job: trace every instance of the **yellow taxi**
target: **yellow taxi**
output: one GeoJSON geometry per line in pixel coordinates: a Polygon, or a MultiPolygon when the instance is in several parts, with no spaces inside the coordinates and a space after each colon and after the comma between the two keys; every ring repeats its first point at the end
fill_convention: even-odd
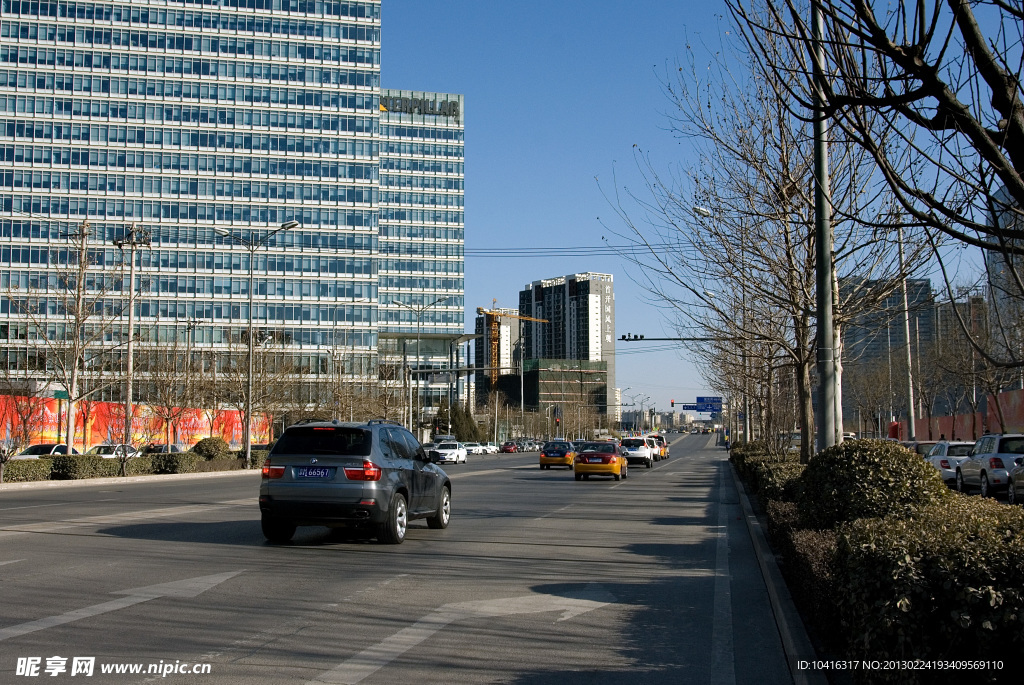
{"type": "Polygon", "coordinates": [[[573,466],[575,480],[588,479],[591,475],[610,476],[617,481],[628,477],[628,460],[620,451],[620,446],[616,442],[605,441],[601,442],[586,442],[576,456],[573,466]]]}
{"type": "Polygon", "coordinates": [[[556,440],[545,443],[542,448],[539,455],[540,470],[549,469],[553,466],[562,466],[572,469],[576,453],[571,442],[566,441],[556,440]]]}

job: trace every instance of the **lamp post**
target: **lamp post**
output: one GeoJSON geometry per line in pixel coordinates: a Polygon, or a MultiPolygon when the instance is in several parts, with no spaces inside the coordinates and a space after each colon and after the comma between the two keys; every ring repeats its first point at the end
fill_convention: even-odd
{"type": "Polygon", "coordinates": [[[151,235],[150,230],[138,227],[134,222],[128,227],[126,235],[112,242],[123,251],[127,246],[129,251],[129,261],[128,332],[126,370],[125,411],[124,444],[128,446],[132,445],[133,429],[133,365],[134,343],[134,306],[135,284],[135,251],[137,247],[151,245],[151,235]]]}
{"type": "Polygon", "coordinates": [[[248,304],[247,347],[247,388],[245,406],[245,425],[243,434],[245,443],[245,468],[251,468],[251,425],[252,419],[253,371],[253,271],[254,255],[256,250],[266,245],[271,237],[282,231],[293,229],[300,225],[298,221],[292,220],[281,224],[278,228],[268,232],[261,240],[247,239],[236,236],[233,232],[218,228],[213,229],[217,234],[230,239],[247,249],[250,254],[248,264],[248,304]]]}
{"type": "Polygon", "coordinates": [[[419,440],[418,428],[422,419],[420,408],[421,399],[420,376],[420,369],[422,365],[421,344],[421,329],[423,314],[431,308],[454,297],[446,296],[437,299],[430,303],[418,307],[395,300],[391,301],[393,305],[409,309],[416,315],[417,328],[416,326],[417,336],[416,353],[417,371],[415,380],[416,398],[415,404],[416,408],[415,417],[412,416],[412,407],[410,407],[410,428],[419,440]]]}

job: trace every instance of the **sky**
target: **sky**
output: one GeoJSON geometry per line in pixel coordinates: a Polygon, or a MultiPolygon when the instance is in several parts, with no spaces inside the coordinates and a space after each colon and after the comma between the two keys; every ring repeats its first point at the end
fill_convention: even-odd
{"type": "MultiPolygon", "coordinates": [[[[472,332],[476,307],[518,307],[518,291],[534,280],[588,271],[613,274],[616,297],[616,339],[629,332],[650,338],[675,336],[666,314],[640,284],[636,267],[616,256],[545,256],[539,249],[561,247],[599,247],[625,243],[608,230],[624,230],[606,196],[617,188],[643,194],[644,186],[634,157],[635,149],[649,151],[657,167],[686,161],[688,147],[667,130],[670,105],[663,88],[665,71],[685,61],[686,42],[716,43],[729,26],[721,0],[702,3],[644,0],[539,1],[497,2],[474,0],[382,0],[382,87],[461,94],[465,96],[466,193],[466,323],[472,332]],[[472,254],[483,249],[500,250],[505,256],[496,259],[472,254]]],[[[648,395],[645,406],[668,412],[672,399],[678,404],[714,394],[706,388],[700,372],[674,344],[617,342],[616,386],[625,390],[623,402],[638,394],[648,395]]]]}

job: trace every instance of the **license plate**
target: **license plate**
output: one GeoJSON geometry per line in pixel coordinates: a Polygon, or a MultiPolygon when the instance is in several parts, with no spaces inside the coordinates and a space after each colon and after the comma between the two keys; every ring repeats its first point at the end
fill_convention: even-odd
{"type": "Polygon", "coordinates": [[[637,448],[627,448],[629,452],[637,452],[637,448]]]}
{"type": "Polygon", "coordinates": [[[297,467],[295,473],[296,477],[299,478],[323,479],[332,477],[335,469],[332,467],[297,467]]]}
{"type": "Polygon", "coordinates": [[[589,463],[601,463],[603,462],[602,458],[598,457],[593,457],[595,458],[589,458],[589,463]]]}

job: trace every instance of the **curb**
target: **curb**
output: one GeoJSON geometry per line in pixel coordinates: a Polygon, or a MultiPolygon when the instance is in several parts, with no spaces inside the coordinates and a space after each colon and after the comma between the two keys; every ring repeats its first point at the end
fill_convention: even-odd
{"type": "Polygon", "coordinates": [[[70,480],[47,480],[0,484],[0,492],[52,488],[82,487],[86,486],[135,483],[150,483],[171,482],[181,480],[235,476],[242,474],[260,474],[260,469],[239,470],[178,474],[144,475],[137,476],[93,478],[70,480]]]}
{"type": "Polygon", "coordinates": [[[794,685],[828,685],[828,681],[822,671],[796,668],[797,661],[815,661],[816,653],[797,610],[758,520],[752,509],[749,499],[732,463],[728,462],[733,481],[737,489],[746,524],[768,593],[770,602],[794,685]]]}

